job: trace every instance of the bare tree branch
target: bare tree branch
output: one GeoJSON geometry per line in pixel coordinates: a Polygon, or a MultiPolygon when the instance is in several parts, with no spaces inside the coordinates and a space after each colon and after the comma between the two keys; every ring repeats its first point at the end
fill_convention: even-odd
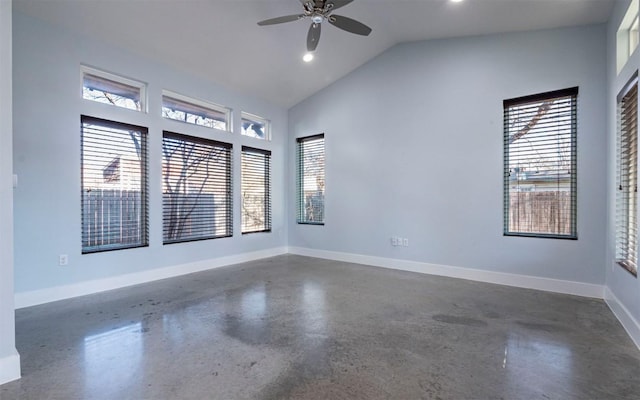
{"type": "Polygon", "coordinates": [[[533,129],[543,116],[547,114],[554,102],[554,100],[547,100],[542,103],[538,108],[536,113],[526,125],[513,135],[509,139],[509,144],[511,144],[525,135],[532,129],[533,129]]]}

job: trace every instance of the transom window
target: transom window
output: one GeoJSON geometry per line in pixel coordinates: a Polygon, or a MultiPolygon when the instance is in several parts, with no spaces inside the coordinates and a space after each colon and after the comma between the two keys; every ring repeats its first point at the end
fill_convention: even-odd
{"type": "Polygon", "coordinates": [[[627,63],[630,57],[637,48],[640,41],[639,31],[640,25],[638,12],[640,3],[639,0],[630,0],[627,10],[618,28],[616,35],[616,68],[618,75],[627,63]]]}
{"type": "Polygon", "coordinates": [[[270,140],[270,126],[269,122],[265,119],[255,115],[243,112],[241,113],[242,135],[243,135],[259,139],[270,140]]]}
{"type": "Polygon", "coordinates": [[[197,125],[226,131],[230,131],[230,118],[231,110],[223,106],[208,102],[191,98],[175,93],[167,91],[163,91],[162,102],[162,113],[163,117],[174,120],[197,125]]]}
{"type": "Polygon", "coordinates": [[[578,87],[539,94],[504,101],[504,235],[511,235],[577,239],[576,218],[576,177],[577,101],[578,87]]]}
{"type": "Polygon", "coordinates": [[[629,31],[629,55],[633,54],[633,53],[638,46],[640,40],[639,31],[640,25],[640,19],[637,15],[630,26],[629,31]]]}
{"type": "Polygon", "coordinates": [[[146,85],[143,83],[89,67],[82,66],[82,80],[83,98],[89,100],[137,111],[145,111],[144,105],[146,90],[146,85]]]}

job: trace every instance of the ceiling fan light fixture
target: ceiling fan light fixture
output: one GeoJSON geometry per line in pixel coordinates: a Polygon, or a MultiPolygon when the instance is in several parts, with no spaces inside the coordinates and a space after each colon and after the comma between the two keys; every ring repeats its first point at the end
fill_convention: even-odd
{"type": "Polygon", "coordinates": [[[258,22],[258,26],[272,25],[295,21],[308,18],[311,22],[307,36],[307,51],[310,53],[316,50],[321,34],[321,23],[326,20],[331,25],[348,32],[359,35],[367,36],[371,33],[372,29],[361,22],[345,16],[332,14],[333,10],[341,8],[353,2],[355,0],[300,0],[303,6],[304,14],[293,14],[269,19],[258,22]]]}
{"type": "Polygon", "coordinates": [[[308,52],[306,53],[305,53],[303,57],[302,56],[303,61],[307,63],[311,62],[314,58],[314,57],[313,53],[309,52],[308,52]]]}

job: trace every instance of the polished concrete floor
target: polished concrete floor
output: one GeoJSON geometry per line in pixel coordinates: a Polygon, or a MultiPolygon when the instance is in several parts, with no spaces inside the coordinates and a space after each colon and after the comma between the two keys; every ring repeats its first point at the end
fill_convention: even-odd
{"type": "Polygon", "coordinates": [[[0,386],[0,399],[226,399],[640,399],[640,354],[603,301],[590,299],[296,256],[287,255],[16,311],[17,346],[21,355],[23,379],[0,386]]]}

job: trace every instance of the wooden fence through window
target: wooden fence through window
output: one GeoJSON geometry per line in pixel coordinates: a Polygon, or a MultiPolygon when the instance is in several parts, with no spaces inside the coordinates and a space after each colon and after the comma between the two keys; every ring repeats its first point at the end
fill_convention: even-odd
{"type": "Polygon", "coordinates": [[[83,193],[83,222],[83,231],[82,244],[83,248],[115,244],[128,245],[140,244],[142,240],[141,201],[141,191],[92,189],[83,193]]]}
{"type": "Polygon", "coordinates": [[[510,207],[509,232],[570,235],[572,233],[571,226],[571,191],[542,191],[540,192],[509,192],[510,207]]]}

